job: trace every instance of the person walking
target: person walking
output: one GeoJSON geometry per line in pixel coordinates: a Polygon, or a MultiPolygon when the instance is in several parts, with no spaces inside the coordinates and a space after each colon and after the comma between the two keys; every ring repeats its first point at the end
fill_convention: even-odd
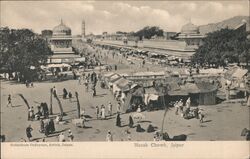
{"type": "Polygon", "coordinates": [[[12,99],[10,93],[8,96],[8,102],[6,107],[8,107],[10,104],[11,108],[13,106],[12,103],[12,99]]]}
{"type": "Polygon", "coordinates": [[[63,131],[58,137],[58,141],[61,142],[65,142],[65,137],[63,131]]]}
{"type": "Polygon", "coordinates": [[[74,136],[72,132],[70,131],[72,130],[68,130],[69,134],[68,137],[70,142],[73,142],[74,136]]]}
{"type": "Polygon", "coordinates": [[[101,107],[101,118],[104,119],[105,119],[105,108],[103,104],[101,107]]]}
{"type": "Polygon", "coordinates": [[[43,106],[44,118],[49,118],[49,109],[47,103],[45,103],[47,102],[43,103],[43,106]]]}
{"type": "Polygon", "coordinates": [[[179,107],[178,102],[176,102],[175,101],[174,106],[176,109],[175,114],[178,115],[179,107]]]}
{"type": "Polygon", "coordinates": [[[88,92],[89,85],[89,81],[87,76],[85,82],[85,89],[86,87],[85,91],[88,92]]]}
{"type": "Polygon", "coordinates": [[[54,121],[55,120],[51,119],[49,121],[49,129],[50,133],[53,133],[55,130],[55,126],[54,121]]]}
{"type": "Polygon", "coordinates": [[[131,116],[130,114],[129,119],[129,127],[132,128],[133,128],[134,122],[132,117],[131,116]]]}
{"type": "Polygon", "coordinates": [[[204,117],[204,112],[203,114],[202,109],[199,108],[198,115],[199,115],[200,123],[201,123],[205,122],[203,121],[204,117]]]}
{"type": "Polygon", "coordinates": [[[113,141],[113,137],[110,130],[108,130],[108,132],[106,136],[106,141],[111,142],[113,141]]]}
{"type": "Polygon", "coordinates": [[[116,126],[121,127],[121,121],[120,114],[118,112],[116,119],[116,126]]]}
{"type": "Polygon", "coordinates": [[[112,116],[112,105],[110,101],[109,100],[108,108],[108,112],[109,116],[112,116]]]}
{"type": "Polygon", "coordinates": [[[33,129],[30,124],[26,129],[26,135],[29,141],[31,141],[32,136],[31,131],[33,131],[33,129]]]}
{"type": "Polygon", "coordinates": [[[250,92],[248,93],[247,94],[247,101],[246,105],[249,107],[250,107],[250,92]]]}
{"type": "Polygon", "coordinates": [[[50,130],[49,123],[45,123],[44,129],[44,133],[47,138],[48,136],[50,133],[49,134],[50,130]]]}
{"type": "Polygon", "coordinates": [[[99,117],[99,115],[100,111],[99,113],[99,108],[100,107],[96,106],[96,117],[98,120],[99,117]]]}
{"type": "Polygon", "coordinates": [[[35,116],[34,113],[34,111],[33,106],[29,108],[28,113],[28,121],[33,120],[35,116]]]}
{"type": "Polygon", "coordinates": [[[40,119],[40,128],[39,132],[42,133],[44,133],[44,123],[43,119],[40,119]]]}
{"type": "Polygon", "coordinates": [[[81,85],[82,84],[81,80],[82,82],[82,76],[79,76],[78,79],[78,84],[81,85]]]}
{"type": "Polygon", "coordinates": [[[55,98],[57,95],[57,91],[55,87],[55,85],[52,89],[52,92],[55,98]]]}
{"type": "Polygon", "coordinates": [[[72,102],[72,93],[70,92],[68,93],[69,99],[69,101],[72,102]]]}
{"type": "Polygon", "coordinates": [[[63,99],[67,99],[66,98],[68,94],[67,90],[64,88],[63,89],[63,99]]]}
{"type": "Polygon", "coordinates": [[[190,97],[189,97],[186,102],[186,107],[189,108],[190,108],[191,102],[190,97]]]}
{"type": "Polygon", "coordinates": [[[96,95],[96,89],[94,85],[92,88],[93,92],[92,96],[95,97],[96,95]]]}
{"type": "Polygon", "coordinates": [[[120,101],[117,106],[117,113],[119,114],[121,111],[121,106],[120,101]]]}

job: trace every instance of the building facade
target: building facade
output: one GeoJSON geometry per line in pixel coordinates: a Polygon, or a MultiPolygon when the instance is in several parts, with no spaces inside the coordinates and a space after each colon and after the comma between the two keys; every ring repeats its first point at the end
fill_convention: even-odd
{"type": "Polygon", "coordinates": [[[202,43],[202,39],[206,36],[200,34],[199,29],[199,27],[195,25],[190,22],[186,24],[182,27],[181,32],[178,36],[177,39],[181,40],[179,41],[185,41],[188,49],[189,48],[195,49],[199,47],[202,43]]]}
{"type": "Polygon", "coordinates": [[[71,29],[64,24],[62,20],[61,19],[61,23],[57,26],[53,28],[52,33],[53,31],[52,36],[50,39],[50,44],[53,55],[49,57],[48,62],[49,63],[73,63],[78,59],[76,58],[80,58],[80,56],[75,54],[72,47],[72,40],[71,29]]]}

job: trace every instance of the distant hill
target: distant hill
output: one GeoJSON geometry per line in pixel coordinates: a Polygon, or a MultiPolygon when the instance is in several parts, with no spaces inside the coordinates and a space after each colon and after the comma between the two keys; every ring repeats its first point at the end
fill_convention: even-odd
{"type": "Polygon", "coordinates": [[[228,28],[232,29],[236,27],[242,23],[242,20],[246,20],[247,24],[247,30],[250,31],[250,27],[249,26],[250,22],[249,21],[249,17],[247,16],[236,16],[225,20],[221,22],[208,24],[207,25],[203,25],[199,26],[200,33],[202,34],[206,34],[210,32],[216,31],[221,29],[224,28],[228,27],[228,28]]]}

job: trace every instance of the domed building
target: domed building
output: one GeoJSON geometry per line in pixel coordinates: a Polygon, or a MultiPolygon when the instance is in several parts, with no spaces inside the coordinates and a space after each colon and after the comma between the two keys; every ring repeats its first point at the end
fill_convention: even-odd
{"type": "Polygon", "coordinates": [[[76,55],[73,50],[72,47],[72,40],[71,29],[64,24],[62,20],[61,19],[61,23],[53,28],[52,32],[52,36],[50,40],[51,50],[53,51],[53,55],[48,59],[48,63],[72,63],[78,58],[81,56],[76,55]]]}
{"type": "Polygon", "coordinates": [[[202,38],[204,38],[204,36],[200,34],[199,29],[199,27],[191,23],[191,20],[190,22],[186,24],[182,27],[181,32],[177,38],[182,41],[185,41],[187,46],[187,47],[194,48],[198,48],[199,45],[201,45],[202,38]]]}

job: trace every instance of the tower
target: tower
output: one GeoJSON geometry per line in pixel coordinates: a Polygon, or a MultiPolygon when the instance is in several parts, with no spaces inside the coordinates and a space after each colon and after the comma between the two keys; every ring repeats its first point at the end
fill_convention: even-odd
{"type": "Polygon", "coordinates": [[[85,38],[85,21],[83,19],[82,24],[82,38],[85,38]]]}

